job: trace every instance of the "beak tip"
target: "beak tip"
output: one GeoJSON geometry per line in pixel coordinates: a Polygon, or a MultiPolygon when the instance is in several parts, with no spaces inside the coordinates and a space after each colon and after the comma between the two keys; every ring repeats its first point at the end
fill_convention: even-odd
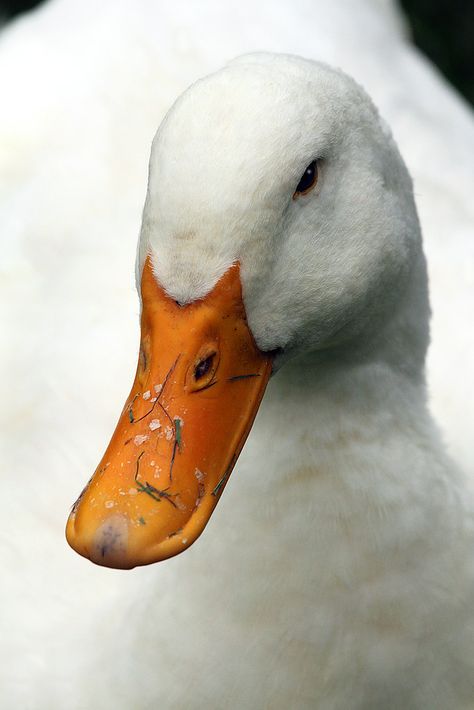
{"type": "Polygon", "coordinates": [[[140,563],[131,558],[128,541],[129,535],[129,523],[126,516],[117,514],[112,515],[105,519],[95,530],[91,535],[88,531],[78,531],[76,524],[76,517],[73,512],[69,518],[66,528],[66,539],[71,547],[82,556],[87,558],[94,563],[103,566],[124,569],[130,569],[140,563]]]}
{"type": "Polygon", "coordinates": [[[124,515],[114,514],[106,518],[97,528],[93,537],[90,552],[90,558],[94,562],[108,566],[115,566],[119,563],[128,561],[128,520],[124,515]]]}
{"type": "Polygon", "coordinates": [[[71,548],[81,556],[100,566],[125,570],[165,560],[176,555],[190,547],[201,532],[199,525],[195,530],[188,533],[184,531],[162,539],[158,542],[154,540],[144,540],[140,535],[136,536],[136,530],[126,514],[114,514],[109,516],[98,525],[94,522],[87,524],[73,512],[69,517],[66,528],[66,539],[71,548]]]}

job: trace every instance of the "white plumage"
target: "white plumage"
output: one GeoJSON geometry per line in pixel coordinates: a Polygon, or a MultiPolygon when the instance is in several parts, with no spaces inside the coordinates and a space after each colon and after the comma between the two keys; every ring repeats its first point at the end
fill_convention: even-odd
{"type": "MultiPolygon", "coordinates": [[[[144,3],[105,3],[96,17],[91,4],[63,0],[16,24],[3,37],[0,54],[2,157],[3,260],[12,297],[5,315],[10,326],[3,431],[7,433],[2,520],[3,605],[1,686],[5,705],[36,708],[182,707],[465,708],[473,699],[472,532],[464,481],[445,459],[425,415],[419,386],[405,389],[403,377],[378,366],[319,376],[308,361],[290,361],[276,376],[232,480],[203,538],[181,558],[126,574],[95,568],[71,554],[61,539],[66,509],[100,456],[122,402],[132,370],[137,338],[131,263],[139,224],[149,145],[166,108],[187,84],[240,52],[255,49],[289,51],[341,65],[366,86],[390,124],[414,177],[433,285],[434,341],[430,356],[433,403],[456,458],[469,466],[469,355],[472,351],[467,284],[473,283],[469,241],[472,120],[469,112],[406,44],[392,5],[359,3],[357,14],[348,3],[319,4],[259,3],[258,8],[228,1],[225,10],[213,2],[151,9],[144,3]]],[[[265,313],[253,323],[257,338],[265,313]]]]}

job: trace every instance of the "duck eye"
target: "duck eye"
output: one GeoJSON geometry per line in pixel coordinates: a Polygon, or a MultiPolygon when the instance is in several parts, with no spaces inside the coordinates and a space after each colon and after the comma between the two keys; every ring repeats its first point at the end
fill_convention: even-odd
{"type": "Polygon", "coordinates": [[[308,194],[315,186],[318,181],[318,167],[317,160],[313,160],[307,167],[304,172],[301,178],[293,195],[293,200],[300,196],[308,194]]]}

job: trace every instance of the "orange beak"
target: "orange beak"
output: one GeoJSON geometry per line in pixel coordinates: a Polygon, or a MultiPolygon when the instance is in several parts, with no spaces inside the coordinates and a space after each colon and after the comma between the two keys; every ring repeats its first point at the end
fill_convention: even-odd
{"type": "Polygon", "coordinates": [[[226,484],[251,427],[271,372],[271,356],[258,350],[248,327],[242,297],[238,264],[232,266],[204,299],[182,307],[170,298],[156,282],[149,257],[143,269],[142,291],[141,342],[139,361],[133,386],[107,450],[94,475],[74,505],[66,527],[67,541],[78,553],[101,565],[120,568],[149,564],[176,555],[191,545],[203,531],[226,484]]]}

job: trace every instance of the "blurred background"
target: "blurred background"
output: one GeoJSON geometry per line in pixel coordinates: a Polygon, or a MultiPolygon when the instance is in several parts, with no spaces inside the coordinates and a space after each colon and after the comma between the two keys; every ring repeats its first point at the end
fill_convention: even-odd
{"type": "MultiPolygon", "coordinates": [[[[398,0],[409,22],[414,43],[433,61],[445,76],[471,104],[474,104],[474,4],[471,0],[398,0]]],[[[0,0],[0,22],[5,23],[17,15],[42,4],[36,0],[0,0]]]]}

